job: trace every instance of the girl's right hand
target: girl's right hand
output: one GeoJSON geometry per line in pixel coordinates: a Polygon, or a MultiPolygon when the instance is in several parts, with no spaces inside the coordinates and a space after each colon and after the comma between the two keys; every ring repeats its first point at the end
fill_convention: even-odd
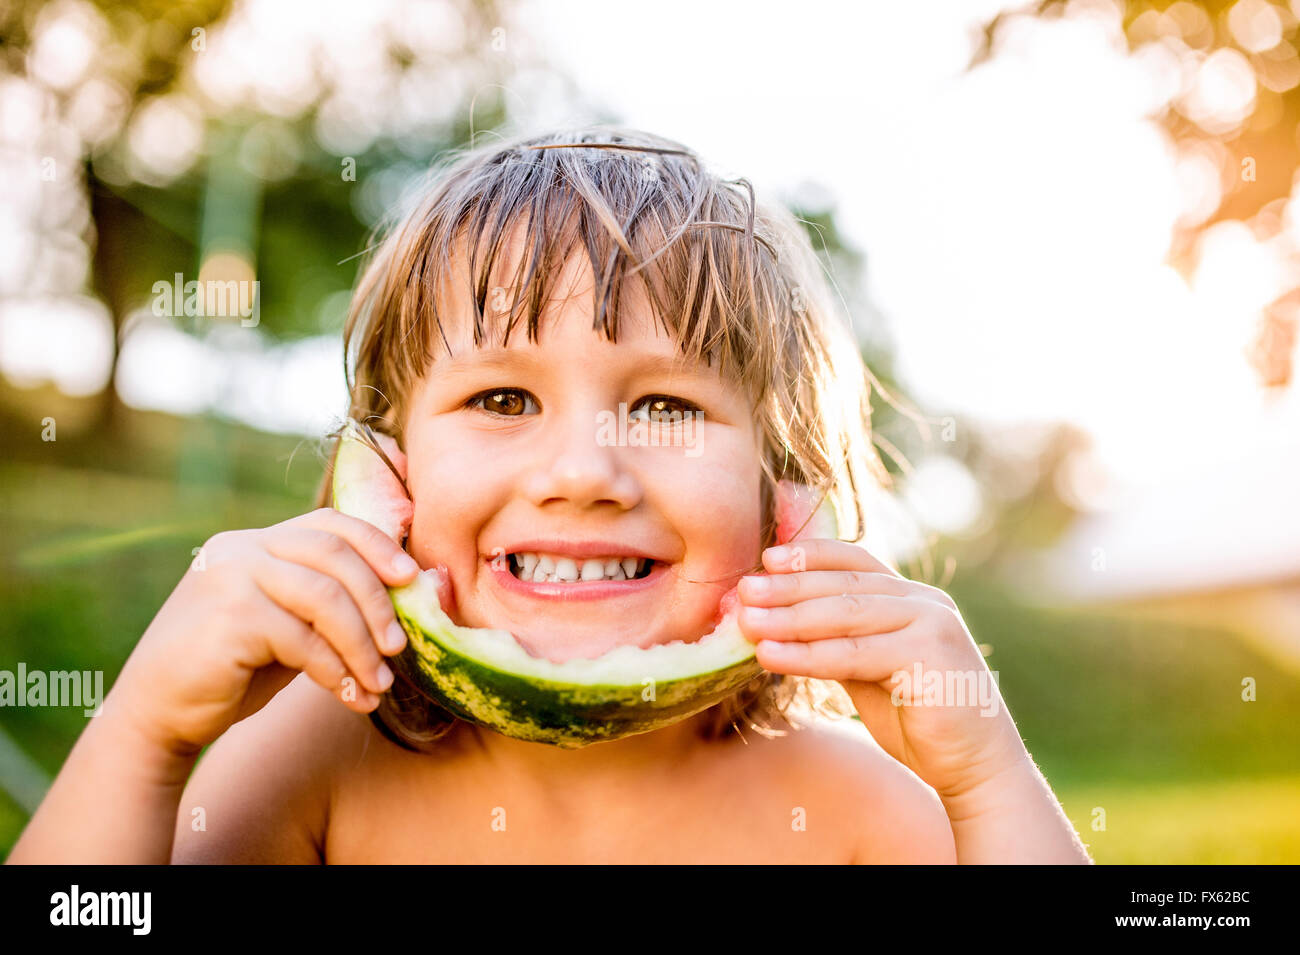
{"type": "Polygon", "coordinates": [[[397,543],[369,523],[327,507],[266,528],[221,532],[210,539],[149,626],[127,662],[105,705],[119,708],[146,735],[172,752],[196,753],[234,723],[258,711],[301,670],[359,714],[372,711],[394,678],[382,655],[396,655],[406,644],[406,635],[397,622],[387,588],[411,582],[420,567],[397,543]]]}

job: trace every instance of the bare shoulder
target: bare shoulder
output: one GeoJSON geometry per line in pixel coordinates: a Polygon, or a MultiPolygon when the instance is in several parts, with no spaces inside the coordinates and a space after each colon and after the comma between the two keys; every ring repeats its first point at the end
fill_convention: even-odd
{"type": "Polygon", "coordinates": [[[187,783],[177,816],[172,862],[184,864],[222,863],[253,864],[320,862],[329,815],[333,781],[341,760],[362,758],[372,730],[366,718],[347,709],[325,690],[301,673],[258,712],[236,724],[206,750],[187,783]]]}
{"type": "Polygon", "coordinates": [[[853,719],[824,721],[768,741],[754,753],[769,764],[764,773],[779,772],[788,779],[797,779],[806,793],[810,785],[822,804],[833,806],[844,837],[853,841],[852,858],[857,863],[894,863],[933,864],[956,863],[956,849],[948,817],[936,792],[906,767],[883,750],[862,723],[853,719]]]}

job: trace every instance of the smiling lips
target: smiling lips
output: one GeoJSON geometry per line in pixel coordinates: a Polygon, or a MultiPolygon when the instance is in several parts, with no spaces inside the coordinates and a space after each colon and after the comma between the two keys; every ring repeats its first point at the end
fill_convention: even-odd
{"type": "Polygon", "coordinates": [[[509,555],[509,559],[487,558],[484,562],[496,585],[507,593],[534,600],[569,602],[597,601],[616,598],[629,598],[658,587],[665,579],[669,570],[669,564],[661,560],[639,557],[589,557],[581,559],[542,551],[520,551],[509,555]],[[523,576],[525,554],[538,558],[533,566],[531,578],[523,576]],[[628,579],[622,563],[623,559],[633,563],[634,576],[628,579]],[[549,556],[552,566],[548,572],[540,574],[547,566],[544,562],[549,556]],[[594,576],[599,565],[600,577],[594,576]],[[588,576],[582,575],[585,566],[588,576]]]}

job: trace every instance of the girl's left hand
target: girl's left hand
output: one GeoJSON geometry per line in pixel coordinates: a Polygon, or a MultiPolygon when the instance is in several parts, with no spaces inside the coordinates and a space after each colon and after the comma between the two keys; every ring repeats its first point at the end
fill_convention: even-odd
{"type": "Polygon", "coordinates": [[[943,590],[904,578],[858,544],[830,539],[806,539],[764,551],[763,560],[769,576],[742,577],[739,587],[741,630],[756,646],[757,661],[768,671],[838,681],[847,690],[864,724],[882,747],[945,798],[962,795],[1029,757],[990,671],[953,601],[943,590]]]}

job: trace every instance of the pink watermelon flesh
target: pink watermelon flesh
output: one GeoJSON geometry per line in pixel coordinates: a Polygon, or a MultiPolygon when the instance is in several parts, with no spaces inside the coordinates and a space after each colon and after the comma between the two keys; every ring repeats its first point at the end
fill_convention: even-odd
{"type": "Polygon", "coordinates": [[[777,543],[782,544],[801,539],[837,538],[838,530],[833,501],[827,500],[820,505],[815,491],[806,485],[782,479],[779,483],[775,506],[777,524],[775,532],[777,543]]]}
{"type": "Polygon", "coordinates": [[[400,544],[404,544],[414,517],[414,505],[407,493],[405,485],[407,478],[407,459],[394,438],[377,432],[375,437],[397,470],[397,474],[376,454],[368,456],[368,469],[362,479],[372,484],[373,490],[372,511],[366,517],[388,536],[400,544]]]}

